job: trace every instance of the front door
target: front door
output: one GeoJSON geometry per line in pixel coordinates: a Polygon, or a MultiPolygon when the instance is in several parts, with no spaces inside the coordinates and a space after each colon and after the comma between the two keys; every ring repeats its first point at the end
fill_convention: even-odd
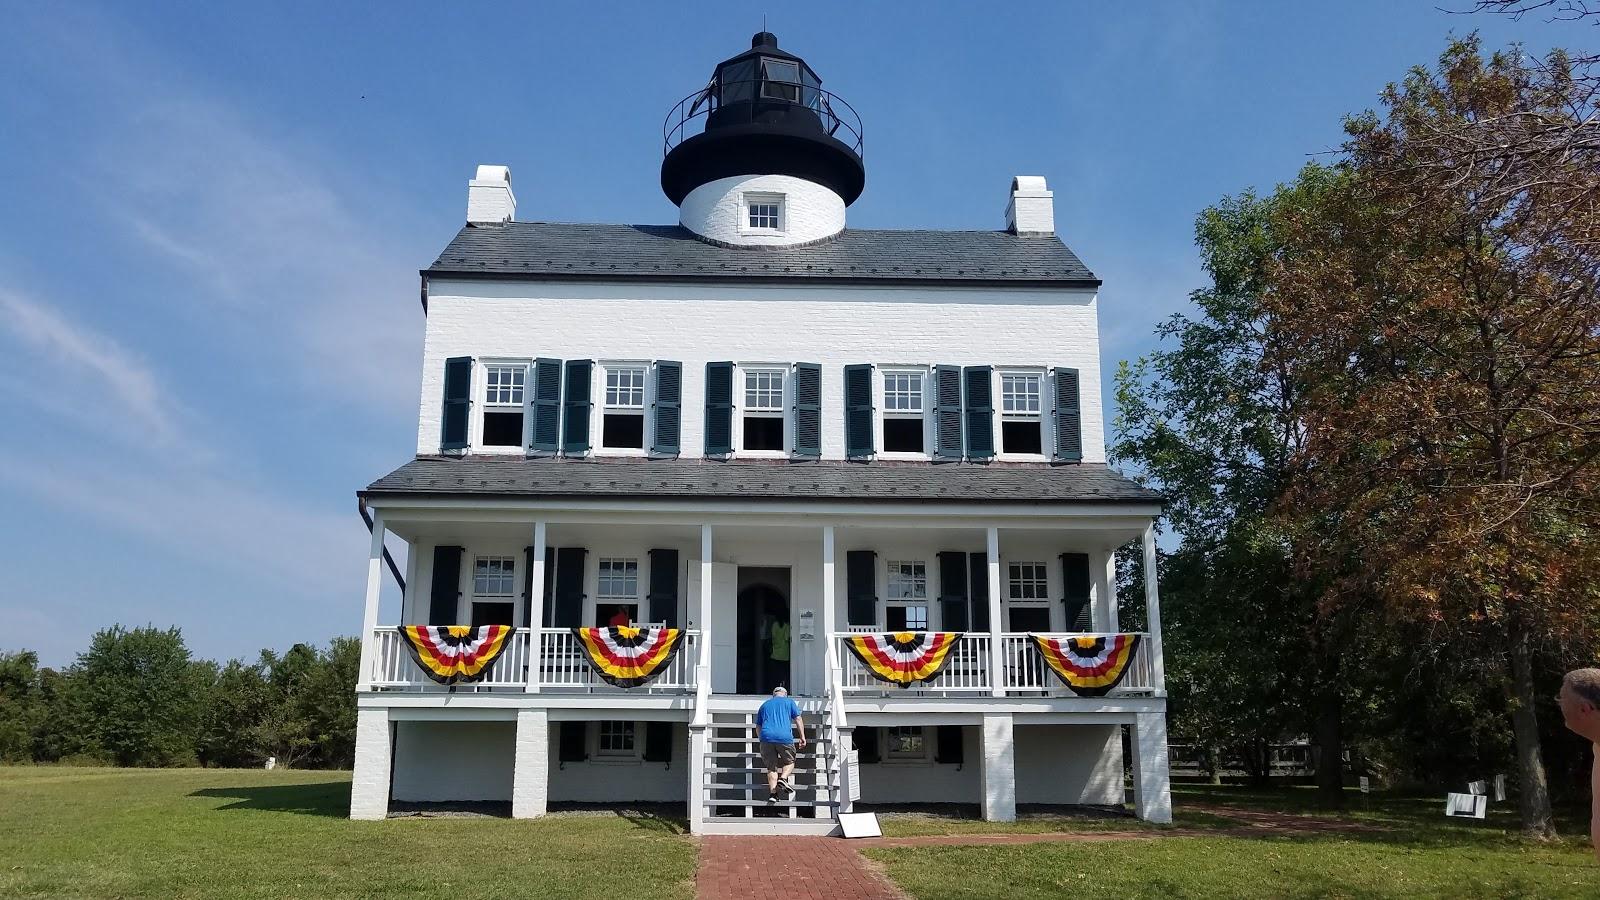
{"type": "Polygon", "coordinates": [[[738,694],[767,694],[777,685],[791,686],[792,637],[789,597],[790,570],[780,567],[740,567],[738,573],[736,682],[738,694]]]}

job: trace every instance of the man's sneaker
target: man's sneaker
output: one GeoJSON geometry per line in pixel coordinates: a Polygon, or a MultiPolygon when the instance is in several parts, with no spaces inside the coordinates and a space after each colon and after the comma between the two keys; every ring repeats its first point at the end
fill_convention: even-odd
{"type": "Polygon", "coordinates": [[[791,785],[789,785],[787,781],[781,780],[778,782],[777,793],[786,798],[793,795],[794,791],[791,785]]]}
{"type": "Polygon", "coordinates": [[[775,805],[778,801],[778,792],[769,793],[766,803],[769,805],[775,805]]]}

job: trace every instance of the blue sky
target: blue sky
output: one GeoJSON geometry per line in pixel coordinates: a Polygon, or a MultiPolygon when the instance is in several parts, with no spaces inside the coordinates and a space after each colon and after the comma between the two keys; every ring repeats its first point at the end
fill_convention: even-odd
{"type": "MultiPolygon", "coordinates": [[[[311,3],[196,4],[10,4],[0,46],[0,435],[0,649],[36,648],[46,664],[68,664],[94,630],[114,623],[180,625],[197,654],[224,658],[358,630],[366,543],[353,492],[413,452],[421,330],[417,277],[463,221],[467,180],[479,162],[512,167],[522,219],[662,223],[677,219],[658,187],[661,118],[761,27],[760,4],[311,3]]],[[[1339,142],[1341,116],[1373,106],[1381,86],[1438,55],[1449,33],[1480,29],[1491,46],[1520,40],[1531,51],[1592,39],[1581,25],[1448,15],[1431,3],[814,3],[767,7],[768,26],[862,114],[867,140],[868,190],[849,212],[855,227],[1000,228],[1010,176],[1041,173],[1055,191],[1058,231],[1104,280],[1101,320],[1106,368],[1150,349],[1153,324],[1184,305],[1202,277],[1191,241],[1195,213],[1225,194],[1278,182],[1339,142]]]]}

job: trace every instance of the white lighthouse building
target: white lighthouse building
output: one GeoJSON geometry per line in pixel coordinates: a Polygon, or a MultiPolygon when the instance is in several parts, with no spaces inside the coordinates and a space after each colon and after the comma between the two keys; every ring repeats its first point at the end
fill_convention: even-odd
{"type": "Polygon", "coordinates": [[[352,817],[381,818],[394,806],[495,801],[526,818],[560,804],[680,803],[696,832],[831,832],[839,812],[888,804],[957,804],[1002,821],[1029,805],[1123,805],[1154,822],[1170,819],[1159,601],[1152,576],[1141,587],[1147,624],[1136,633],[1123,621],[1112,552],[1140,541],[1151,573],[1160,497],[1105,466],[1096,277],[1055,233],[1052,193],[1042,176],[996,184],[996,227],[967,231],[853,229],[846,216],[866,185],[861,122],[804,61],[763,31],[668,116],[660,184],[681,213],[672,225],[564,224],[521,220],[508,169],[481,165],[468,187],[467,222],[421,276],[425,334],[416,455],[359,492],[374,524],[366,597],[352,817]],[[769,805],[749,717],[778,683],[801,701],[810,733],[792,798],[769,805]],[[447,632],[492,645],[481,668],[442,683],[407,635],[447,632]],[[590,640],[667,641],[673,648],[634,683],[608,676],[590,640]],[[384,535],[406,545],[404,572],[384,565],[384,535]],[[383,579],[404,582],[398,610],[379,609],[383,579]]]}

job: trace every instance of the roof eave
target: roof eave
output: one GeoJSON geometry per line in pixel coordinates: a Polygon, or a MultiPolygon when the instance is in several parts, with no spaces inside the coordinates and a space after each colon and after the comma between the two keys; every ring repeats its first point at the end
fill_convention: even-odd
{"type": "Polygon", "coordinates": [[[981,278],[773,274],[769,275],[708,273],[702,274],[674,273],[599,273],[579,272],[563,273],[466,271],[431,267],[419,271],[425,284],[430,277],[464,280],[537,282],[580,281],[610,283],[694,283],[757,284],[829,284],[928,285],[958,287],[1035,287],[1083,290],[1098,290],[1103,282],[1097,278],[981,278]]]}

